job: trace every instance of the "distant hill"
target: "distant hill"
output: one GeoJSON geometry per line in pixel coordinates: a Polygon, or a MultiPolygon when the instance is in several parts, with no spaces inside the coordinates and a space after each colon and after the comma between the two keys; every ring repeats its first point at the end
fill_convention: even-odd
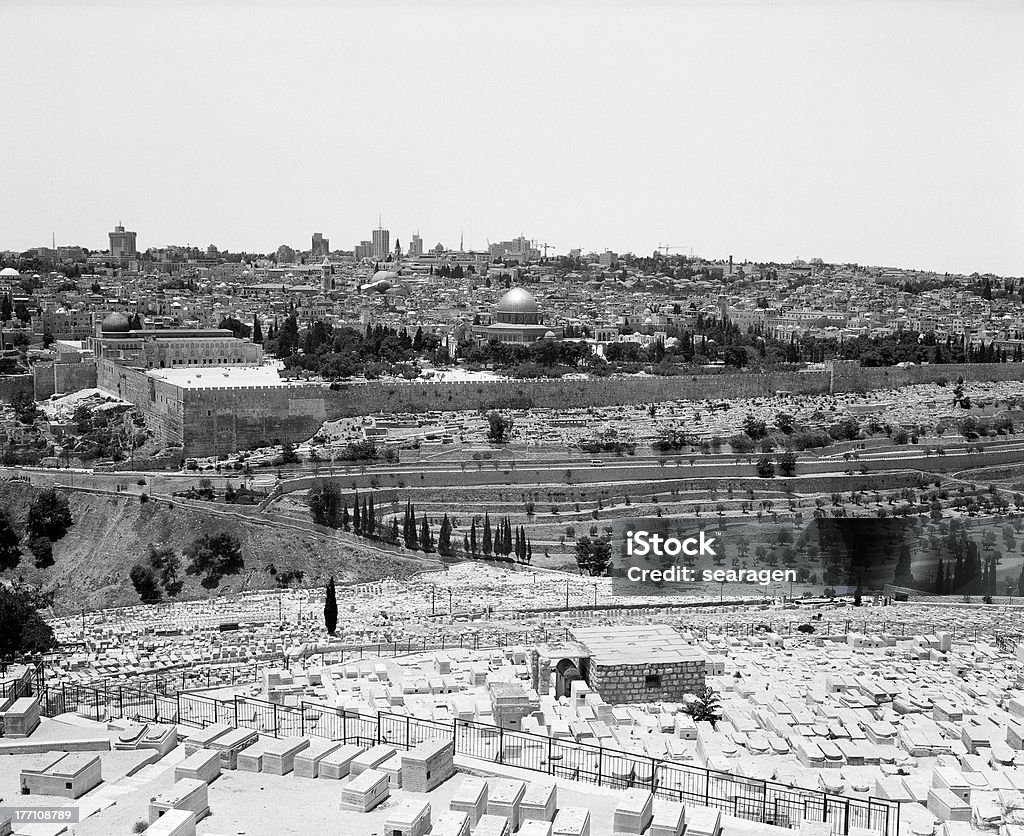
{"type": "MultiPolygon", "coordinates": [[[[277,588],[277,575],[292,571],[305,572],[301,586],[319,585],[333,574],[339,584],[376,581],[384,577],[402,577],[440,565],[433,559],[397,556],[322,533],[244,519],[240,515],[224,514],[224,504],[203,508],[203,503],[151,499],[145,503],[135,496],[67,490],[66,494],[75,522],[69,531],[53,548],[55,566],[36,570],[32,554],[25,547],[21,563],[16,569],[0,574],[0,578],[21,577],[55,593],[54,607],[59,614],[103,607],[136,605],[141,602],[128,577],[133,564],[144,561],[149,543],[171,546],[179,552],[194,539],[204,533],[229,532],[240,540],[246,567],[240,575],[225,577],[213,591],[202,588],[197,577],[183,574],[184,586],[180,594],[169,600],[206,598],[233,591],[277,588]],[[273,564],[275,575],[266,569],[273,564]]],[[[24,534],[29,505],[41,489],[23,482],[0,483],[0,506],[6,510],[19,534],[24,534]]]]}

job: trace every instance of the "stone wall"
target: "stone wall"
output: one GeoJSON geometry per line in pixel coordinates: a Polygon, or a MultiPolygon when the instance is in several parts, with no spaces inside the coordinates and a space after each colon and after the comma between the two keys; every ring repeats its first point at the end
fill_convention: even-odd
{"type": "Polygon", "coordinates": [[[592,657],[588,683],[608,704],[643,703],[659,701],[680,702],[685,694],[694,694],[705,685],[705,661],[696,658],[691,661],[652,663],[640,661],[634,664],[611,665],[601,664],[598,659],[592,657]],[[660,676],[660,687],[648,687],[645,678],[650,675],[660,676]]]}
{"type": "Polygon", "coordinates": [[[44,400],[55,394],[69,394],[97,386],[97,368],[94,363],[38,363],[33,366],[34,391],[36,400],[44,400]]]}
{"type": "Polygon", "coordinates": [[[970,381],[991,381],[1024,380],[1024,364],[1017,363],[963,364],[942,364],[901,368],[893,367],[862,367],[855,361],[838,361],[832,364],[832,390],[836,392],[866,392],[879,389],[891,389],[927,383],[946,382],[953,384],[961,376],[968,385],[970,381]]]}
{"type": "Polygon", "coordinates": [[[672,377],[604,378],[590,380],[435,382],[297,383],[289,386],[186,390],[149,377],[144,372],[100,360],[97,364],[97,385],[140,406],[152,428],[168,444],[184,444],[186,456],[206,456],[283,442],[297,443],[314,435],[324,421],[383,412],[437,412],[471,410],[544,408],[557,409],[653,403],[679,399],[766,397],[781,391],[809,394],[892,388],[941,380],[1024,380],[1024,364],[945,365],[907,368],[861,368],[855,363],[836,363],[832,369],[801,372],[726,372],[672,377]]]}
{"type": "Polygon", "coordinates": [[[107,392],[132,403],[140,409],[149,430],[167,446],[182,446],[185,440],[185,430],[184,389],[169,383],[146,375],[144,371],[120,365],[105,359],[99,359],[96,364],[97,374],[97,386],[107,392]]]}

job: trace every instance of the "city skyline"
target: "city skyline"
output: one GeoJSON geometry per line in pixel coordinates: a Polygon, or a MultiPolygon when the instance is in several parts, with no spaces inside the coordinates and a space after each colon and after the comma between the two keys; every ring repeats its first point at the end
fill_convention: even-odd
{"type": "Polygon", "coordinates": [[[0,166],[8,198],[0,212],[3,247],[22,250],[59,240],[98,248],[116,218],[142,235],[141,248],[176,242],[262,252],[283,242],[304,243],[316,229],[347,250],[364,236],[378,210],[403,244],[419,228],[426,247],[465,239],[467,248],[521,232],[564,253],[570,249],[651,252],[661,243],[716,257],[784,262],[800,257],[961,273],[1024,274],[1024,160],[1024,114],[1012,106],[1012,79],[1024,77],[1021,6],[995,1],[984,8],[952,1],[922,10],[921,4],[824,4],[644,6],[634,11],[566,3],[537,12],[538,33],[521,43],[491,37],[512,10],[496,6],[387,4],[379,9],[261,6],[243,16],[234,2],[172,10],[144,4],[135,16],[92,19],[79,4],[7,7],[2,63],[10,80],[32,65],[33,81],[4,91],[12,119],[0,138],[0,166]],[[45,26],[58,58],[38,63],[20,37],[28,23],[45,26]],[[120,77],[132,107],[98,111],[103,86],[120,77]],[[50,130],[44,90],[60,91],[66,130],[50,130]],[[292,47],[279,53],[259,46],[269,31],[289,31],[292,47]],[[389,33],[385,45],[354,35],[382,25],[389,33]],[[69,48],[83,39],[93,45],[85,56],[69,48]],[[160,39],[138,37],[159,23],[160,39]],[[315,13],[318,27],[298,26],[315,13]],[[129,64],[146,71],[125,77],[129,64]]]}

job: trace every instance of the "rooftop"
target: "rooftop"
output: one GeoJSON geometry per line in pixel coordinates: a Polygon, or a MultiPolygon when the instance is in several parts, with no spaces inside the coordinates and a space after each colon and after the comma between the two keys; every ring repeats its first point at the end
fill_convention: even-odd
{"type": "Polygon", "coordinates": [[[280,377],[277,364],[258,366],[231,366],[187,367],[152,370],[146,373],[151,377],[165,381],[181,388],[194,389],[214,389],[252,387],[288,386],[290,382],[280,377]]]}
{"type": "Polygon", "coordinates": [[[659,663],[696,661],[703,658],[703,654],[695,648],[684,643],[683,637],[673,628],[667,625],[634,626],[625,625],[588,628],[575,628],[571,630],[573,636],[589,650],[594,660],[602,664],[635,664],[639,662],[659,663]]]}

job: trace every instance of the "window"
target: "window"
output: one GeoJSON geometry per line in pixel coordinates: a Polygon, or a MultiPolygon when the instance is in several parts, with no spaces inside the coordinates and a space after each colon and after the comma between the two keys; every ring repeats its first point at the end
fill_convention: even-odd
{"type": "Polygon", "coordinates": [[[661,677],[657,674],[647,674],[645,677],[645,687],[648,689],[661,689],[661,677]]]}

